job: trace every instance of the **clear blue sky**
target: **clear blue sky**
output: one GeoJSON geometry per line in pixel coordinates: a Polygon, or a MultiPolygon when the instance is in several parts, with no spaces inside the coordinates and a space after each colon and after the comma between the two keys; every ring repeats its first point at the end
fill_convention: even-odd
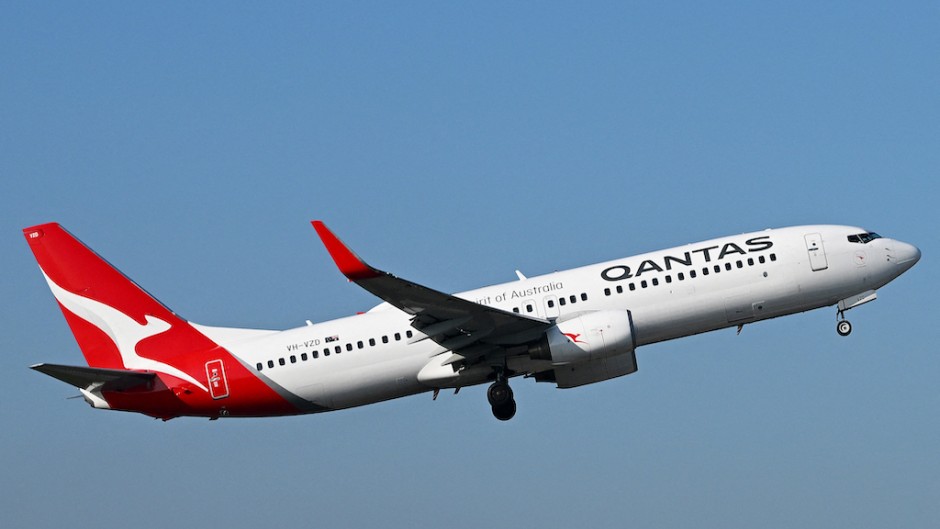
{"type": "Polygon", "coordinates": [[[940,520],[940,335],[936,321],[940,131],[940,12],[935,2],[521,3],[66,3],[4,2],[0,8],[0,322],[0,525],[7,527],[322,527],[539,527],[852,528],[927,527],[940,520]],[[520,412],[509,424],[492,419],[482,386],[432,400],[426,395],[335,413],[280,419],[158,422],[142,416],[91,410],[70,387],[26,369],[33,362],[82,363],[82,358],[19,230],[33,224],[57,220],[186,318],[210,325],[285,328],[368,310],[377,301],[339,276],[307,221],[320,217],[373,264],[430,286],[453,292],[513,279],[516,267],[531,275],[731,233],[802,223],[854,223],[919,245],[922,263],[882,291],[878,301],[850,313],[856,331],[847,340],[835,336],[835,311],[827,309],[750,326],[641,348],[635,375],[566,392],[520,379],[514,384],[520,412]]]}

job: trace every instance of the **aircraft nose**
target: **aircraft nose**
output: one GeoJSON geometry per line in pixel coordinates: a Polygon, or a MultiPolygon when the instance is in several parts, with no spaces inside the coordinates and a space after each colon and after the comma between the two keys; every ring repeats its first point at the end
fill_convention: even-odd
{"type": "Polygon", "coordinates": [[[916,246],[906,243],[898,241],[895,245],[894,252],[896,256],[896,261],[897,265],[903,267],[905,271],[915,265],[921,257],[921,251],[916,246]]]}

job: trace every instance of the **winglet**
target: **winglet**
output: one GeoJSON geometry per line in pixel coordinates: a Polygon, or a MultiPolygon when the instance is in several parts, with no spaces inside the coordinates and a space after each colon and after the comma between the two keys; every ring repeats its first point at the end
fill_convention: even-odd
{"type": "Polygon", "coordinates": [[[314,220],[312,224],[324,245],[340,270],[349,280],[354,281],[368,279],[378,277],[382,275],[379,271],[373,268],[367,264],[353,252],[335,235],[326,226],[322,221],[314,220]]]}

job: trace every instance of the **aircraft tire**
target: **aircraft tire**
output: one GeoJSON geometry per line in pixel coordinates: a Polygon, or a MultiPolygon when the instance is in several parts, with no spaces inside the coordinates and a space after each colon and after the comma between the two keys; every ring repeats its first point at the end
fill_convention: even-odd
{"type": "Polygon", "coordinates": [[[850,322],[846,320],[842,320],[837,323],[836,332],[841,336],[848,336],[852,330],[852,326],[850,322]]]}
{"type": "Polygon", "coordinates": [[[494,409],[502,406],[513,400],[513,393],[509,385],[505,382],[494,382],[488,389],[487,394],[488,402],[494,409]]]}
{"type": "Polygon", "coordinates": [[[510,400],[502,405],[492,407],[492,410],[494,417],[501,421],[508,421],[516,414],[516,404],[514,400],[510,400]]]}

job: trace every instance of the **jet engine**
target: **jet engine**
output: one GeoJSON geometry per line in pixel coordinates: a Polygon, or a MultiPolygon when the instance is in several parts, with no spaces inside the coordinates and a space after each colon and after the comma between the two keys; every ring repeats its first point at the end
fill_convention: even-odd
{"type": "Polygon", "coordinates": [[[631,311],[602,310],[582,314],[563,321],[559,321],[545,333],[539,341],[529,347],[528,354],[533,360],[549,360],[556,366],[574,364],[633,352],[635,344],[631,311]]]}

